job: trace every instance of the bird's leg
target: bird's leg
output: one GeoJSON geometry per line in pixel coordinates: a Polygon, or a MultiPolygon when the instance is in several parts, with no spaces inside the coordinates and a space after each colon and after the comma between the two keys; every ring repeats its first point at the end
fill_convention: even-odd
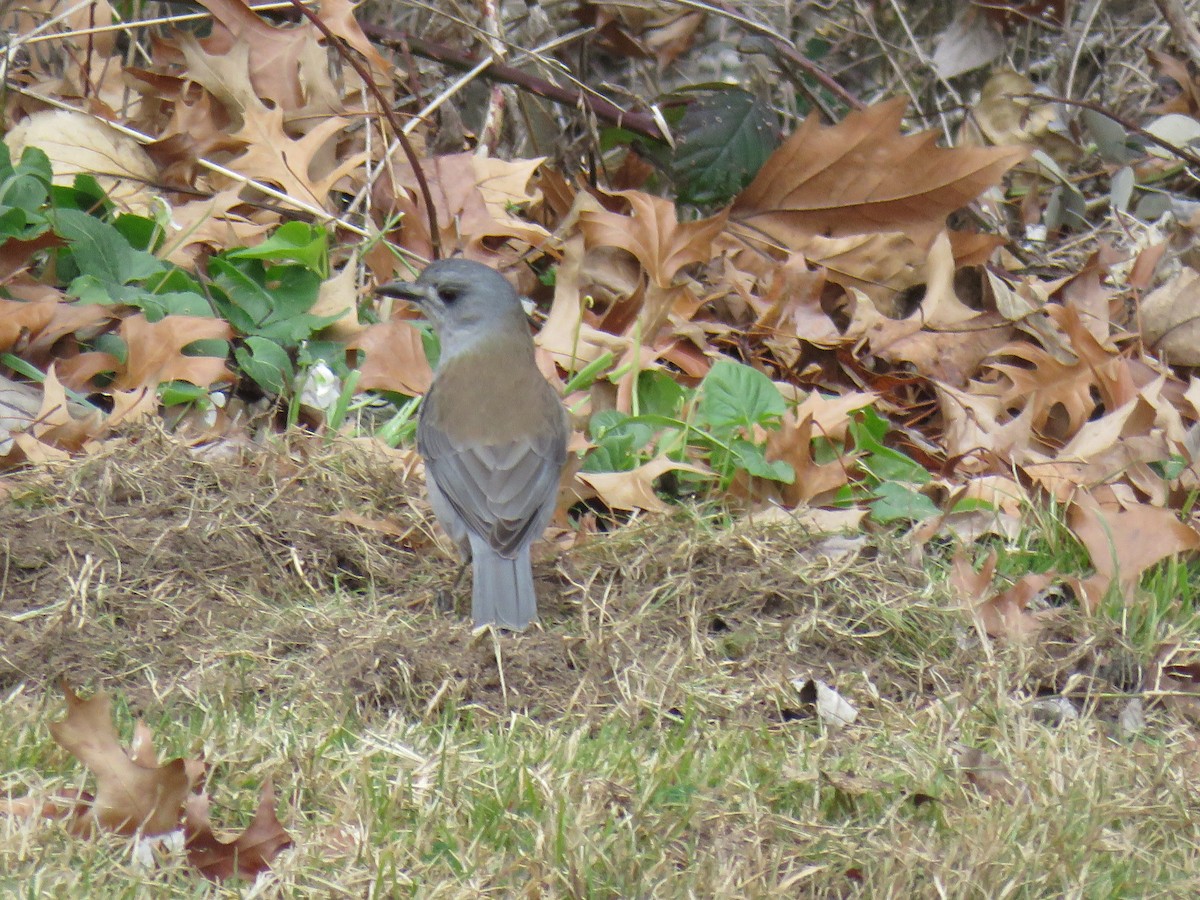
{"type": "Polygon", "coordinates": [[[455,596],[467,567],[471,563],[468,557],[460,566],[453,582],[449,588],[442,588],[438,590],[436,598],[436,606],[439,612],[448,613],[454,612],[455,606],[455,596]]]}

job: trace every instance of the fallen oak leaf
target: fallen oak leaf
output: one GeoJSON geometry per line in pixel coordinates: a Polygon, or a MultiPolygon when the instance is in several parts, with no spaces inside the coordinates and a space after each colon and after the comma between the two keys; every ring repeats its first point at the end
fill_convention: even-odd
{"type": "Polygon", "coordinates": [[[234,878],[252,879],[263,872],[270,870],[271,863],[281,851],[293,845],[293,840],[280,823],[275,812],[275,797],[272,782],[268,779],[263,786],[259,804],[253,820],[242,834],[231,842],[221,842],[214,833],[209,812],[211,801],[207,794],[201,793],[190,796],[187,801],[185,827],[187,857],[190,864],[212,881],[234,878]]]}
{"type": "Polygon", "coordinates": [[[148,758],[144,749],[136,755],[143,763],[134,760],[121,745],[112,722],[110,699],[101,692],[84,701],[65,683],[63,687],[67,706],[67,718],[49,725],[54,740],[79,760],[96,778],[96,794],[89,807],[72,822],[75,833],[88,834],[95,827],[127,835],[139,832],[148,835],[162,834],[177,829],[183,814],[184,801],[192,787],[192,777],[183,758],[177,758],[161,766],[143,765],[148,758]]]}
{"type": "Polygon", "coordinates": [[[421,396],[428,390],[432,380],[432,372],[425,353],[421,334],[410,321],[393,318],[384,322],[373,324],[357,334],[346,344],[346,349],[366,354],[366,359],[358,364],[360,376],[357,385],[358,391],[379,390],[396,392],[410,396],[421,396]]]}
{"type": "Polygon", "coordinates": [[[125,366],[111,385],[112,391],[126,391],[144,387],[152,388],[163,382],[181,380],[205,388],[219,381],[232,382],[232,376],[225,364],[225,357],[183,355],[184,347],[203,339],[232,339],[232,327],[225,321],[213,318],[169,315],[152,324],[144,315],[139,314],[123,319],[119,330],[128,350],[125,366]]]}
{"type": "Polygon", "coordinates": [[[993,550],[977,573],[966,554],[960,549],[953,558],[949,583],[958,595],[963,606],[971,612],[978,628],[992,638],[1005,638],[1017,641],[1027,640],[1040,632],[1057,613],[1054,609],[1032,612],[1027,609],[1029,602],[1053,581],[1053,576],[1043,573],[1028,573],[1005,590],[993,592],[992,582],[997,562],[997,552],[993,550]]]}
{"type": "Polygon", "coordinates": [[[1136,585],[1142,573],[1160,560],[1177,553],[1195,552],[1200,546],[1200,535],[1194,527],[1180,520],[1173,509],[1142,504],[1119,510],[1105,508],[1088,494],[1080,492],[1068,516],[1068,526],[1087,550],[1093,566],[1110,584],[1116,579],[1127,593],[1136,585]]]}
{"type": "Polygon", "coordinates": [[[670,507],[654,493],[654,481],[666,472],[675,470],[689,472],[706,477],[713,477],[709,470],[670,459],[664,456],[650,461],[629,471],[600,473],[580,473],[575,477],[593,491],[594,495],[612,509],[629,511],[640,509],[655,512],[666,512],[670,507]]]}

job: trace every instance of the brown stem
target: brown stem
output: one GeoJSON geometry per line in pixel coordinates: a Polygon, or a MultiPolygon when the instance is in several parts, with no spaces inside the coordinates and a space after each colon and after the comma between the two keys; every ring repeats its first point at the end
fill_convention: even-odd
{"type": "Polygon", "coordinates": [[[1200,30],[1186,10],[1181,0],[1155,0],[1161,13],[1173,30],[1177,42],[1188,56],[1194,65],[1200,68],[1200,30]]]}
{"type": "Polygon", "coordinates": [[[314,13],[299,0],[290,0],[294,7],[319,30],[329,43],[350,66],[354,69],[379,105],[380,109],[396,136],[414,173],[421,195],[426,207],[431,244],[434,259],[440,258],[442,254],[436,211],[428,184],[418,158],[404,131],[401,122],[367,68],[353,51],[314,13]]]}
{"type": "Polygon", "coordinates": [[[784,40],[773,30],[765,27],[759,27],[733,4],[722,0],[716,0],[712,6],[725,12],[742,26],[759,34],[771,43],[776,52],[807,73],[853,109],[863,109],[866,105],[842,86],[831,76],[797,50],[794,45],[784,40]]]}
{"type": "Polygon", "coordinates": [[[1145,140],[1158,146],[1194,166],[1200,167],[1200,157],[1185,148],[1177,146],[1145,130],[1108,109],[1096,103],[1043,94],[1010,94],[1009,97],[1029,99],[1043,102],[1058,103],[1090,110],[1105,116],[1118,124],[1127,131],[1136,134],[1145,140]]]}
{"type": "MultiPolygon", "coordinates": [[[[606,100],[576,89],[566,88],[514,67],[494,61],[481,75],[486,78],[511,84],[558,104],[573,107],[585,106],[599,119],[656,140],[667,139],[654,117],[648,113],[625,110],[606,100]]],[[[406,45],[415,54],[441,63],[457,70],[466,71],[475,67],[482,60],[479,56],[418,37],[402,31],[363,23],[362,30],[370,38],[391,45],[406,45]]]]}

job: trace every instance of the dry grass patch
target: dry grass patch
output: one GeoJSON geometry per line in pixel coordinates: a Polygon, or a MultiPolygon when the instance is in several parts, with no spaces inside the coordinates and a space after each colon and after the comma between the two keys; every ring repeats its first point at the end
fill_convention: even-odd
{"type": "MultiPolygon", "coordinates": [[[[599,536],[537,566],[544,626],[519,637],[472,633],[466,620],[436,612],[433,597],[453,577],[454,563],[431,541],[425,505],[385,463],[352,448],[303,441],[243,459],[207,460],[157,437],[61,469],[10,479],[4,514],[0,663],[0,790],[21,794],[77,783],[85,776],[51,741],[45,725],[61,706],[52,683],[60,675],[112,691],[124,735],[136,714],[148,718],[165,753],[205,756],[220,822],[245,826],[264,778],[275,779],[284,824],[296,840],[260,889],[269,895],[462,897],[515,892],[553,896],[923,896],[1181,895],[1196,886],[1195,738],[1153,709],[1147,731],[1124,738],[1101,702],[1089,700],[1079,721],[1048,727],[1030,713],[1036,691],[1087,680],[1092,692],[1120,693],[1099,671],[1116,642],[1073,636],[1069,621],[1052,646],[985,654],[966,620],[927,577],[886,550],[852,553],[786,526],[729,522],[688,512],[599,536]],[[826,681],[859,709],[853,726],[830,730],[802,700],[792,681],[808,674],[826,681]],[[997,778],[978,778],[962,761],[969,747],[990,753],[997,778]],[[390,523],[403,538],[338,519],[347,510],[390,523]]],[[[169,853],[148,869],[123,839],[79,841],[56,824],[0,819],[0,888],[40,896],[184,897],[213,895],[169,853]]]]}

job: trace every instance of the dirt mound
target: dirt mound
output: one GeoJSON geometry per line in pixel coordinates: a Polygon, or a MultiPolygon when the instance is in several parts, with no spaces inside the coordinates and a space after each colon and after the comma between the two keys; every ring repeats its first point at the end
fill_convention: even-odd
{"type": "Polygon", "coordinates": [[[949,614],[922,600],[924,576],[894,559],[843,554],[789,526],[718,526],[689,512],[579,543],[573,550],[536,565],[543,626],[520,636],[473,632],[465,619],[436,612],[434,598],[454,579],[455,561],[438,546],[418,484],[376,453],[301,437],[271,449],[212,458],[159,435],[145,435],[86,460],[8,477],[0,512],[7,527],[0,536],[0,690],[21,682],[43,686],[59,678],[123,690],[135,705],[174,690],[279,693],[299,689],[332,703],[434,716],[449,703],[504,715],[515,709],[541,718],[626,707],[631,716],[677,714],[789,717],[790,680],[799,673],[868,672],[886,692],[920,691],[947,677],[937,660],[954,652],[927,646],[930,618],[949,614]]]}

